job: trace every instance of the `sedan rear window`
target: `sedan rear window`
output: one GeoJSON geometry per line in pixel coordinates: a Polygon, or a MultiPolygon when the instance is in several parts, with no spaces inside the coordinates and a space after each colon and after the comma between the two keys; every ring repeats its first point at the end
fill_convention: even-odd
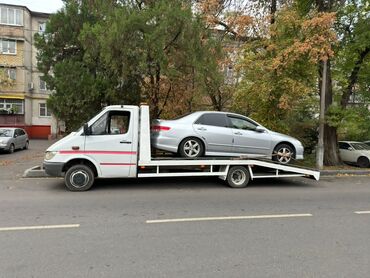
{"type": "Polygon", "coordinates": [[[214,126],[223,127],[228,127],[227,120],[225,115],[221,113],[206,113],[208,114],[204,114],[194,123],[198,124],[214,126]]]}

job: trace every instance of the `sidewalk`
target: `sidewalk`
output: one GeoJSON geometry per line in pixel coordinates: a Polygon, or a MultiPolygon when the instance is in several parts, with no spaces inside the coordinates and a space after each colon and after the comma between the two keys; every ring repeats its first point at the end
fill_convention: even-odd
{"type": "Polygon", "coordinates": [[[17,150],[12,154],[4,153],[0,153],[0,166],[1,178],[14,179],[21,177],[26,169],[30,168],[36,165],[41,165],[43,161],[45,151],[49,146],[55,142],[55,140],[30,140],[29,150],[17,150]]]}

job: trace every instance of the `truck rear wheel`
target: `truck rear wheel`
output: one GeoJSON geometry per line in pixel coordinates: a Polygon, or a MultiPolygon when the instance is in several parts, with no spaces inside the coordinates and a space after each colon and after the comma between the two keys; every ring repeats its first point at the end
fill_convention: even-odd
{"type": "Polygon", "coordinates": [[[230,187],[235,188],[242,188],[246,187],[249,182],[250,178],[250,176],[249,172],[247,168],[243,166],[234,166],[229,169],[227,177],[227,182],[230,187]]]}
{"type": "Polygon", "coordinates": [[[90,189],[94,182],[94,173],[92,169],[88,166],[83,164],[78,164],[73,166],[68,169],[65,175],[65,184],[67,188],[71,191],[85,191],[90,189]]]}

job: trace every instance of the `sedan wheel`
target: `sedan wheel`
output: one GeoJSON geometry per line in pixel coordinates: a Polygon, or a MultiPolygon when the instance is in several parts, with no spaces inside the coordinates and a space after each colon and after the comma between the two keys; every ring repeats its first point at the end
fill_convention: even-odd
{"type": "Polygon", "coordinates": [[[275,147],[273,154],[273,160],[278,162],[282,164],[287,164],[291,162],[291,161],[294,157],[294,152],[292,147],[286,144],[281,144],[275,147]]]}
{"type": "Polygon", "coordinates": [[[26,141],[25,145],[23,149],[27,150],[29,146],[29,141],[26,141]]]}
{"type": "Polygon", "coordinates": [[[195,138],[188,138],[184,140],[183,140],[179,148],[179,152],[182,157],[186,157],[193,158],[202,156],[204,151],[203,148],[202,142],[199,139],[195,138]]]}

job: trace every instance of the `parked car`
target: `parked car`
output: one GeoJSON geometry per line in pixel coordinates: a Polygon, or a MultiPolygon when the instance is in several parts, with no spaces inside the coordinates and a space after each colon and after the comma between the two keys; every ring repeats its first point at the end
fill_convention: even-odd
{"type": "Polygon", "coordinates": [[[0,150],[3,151],[9,151],[7,152],[12,153],[17,149],[28,149],[29,143],[29,139],[27,134],[25,130],[20,128],[0,128],[0,150]]]}
{"type": "Polygon", "coordinates": [[[245,155],[256,158],[261,157],[266,157],[284,164],[288,163],[293,159],[303,159],[303,153],[304,149],[300,141],[292,137],[269,130],[253,120],[244,116],[232,113],[203,111],[189,114],[174,120],[154,120],[152,126],[151,143],[155,148],[169,152],[177,153],[183,157],[194,158],[204,156],[238,156],[245,155]]]}
{"type": "Polygon", "coordinates": [[[358,166],[363,168],[370,167],[370,146],[366,144],[361,142],[347,141],[340,141],[339,144],[339,153],[342,160],[343,161],[349,164],[353,164],[358,165],[358,166]]]}

